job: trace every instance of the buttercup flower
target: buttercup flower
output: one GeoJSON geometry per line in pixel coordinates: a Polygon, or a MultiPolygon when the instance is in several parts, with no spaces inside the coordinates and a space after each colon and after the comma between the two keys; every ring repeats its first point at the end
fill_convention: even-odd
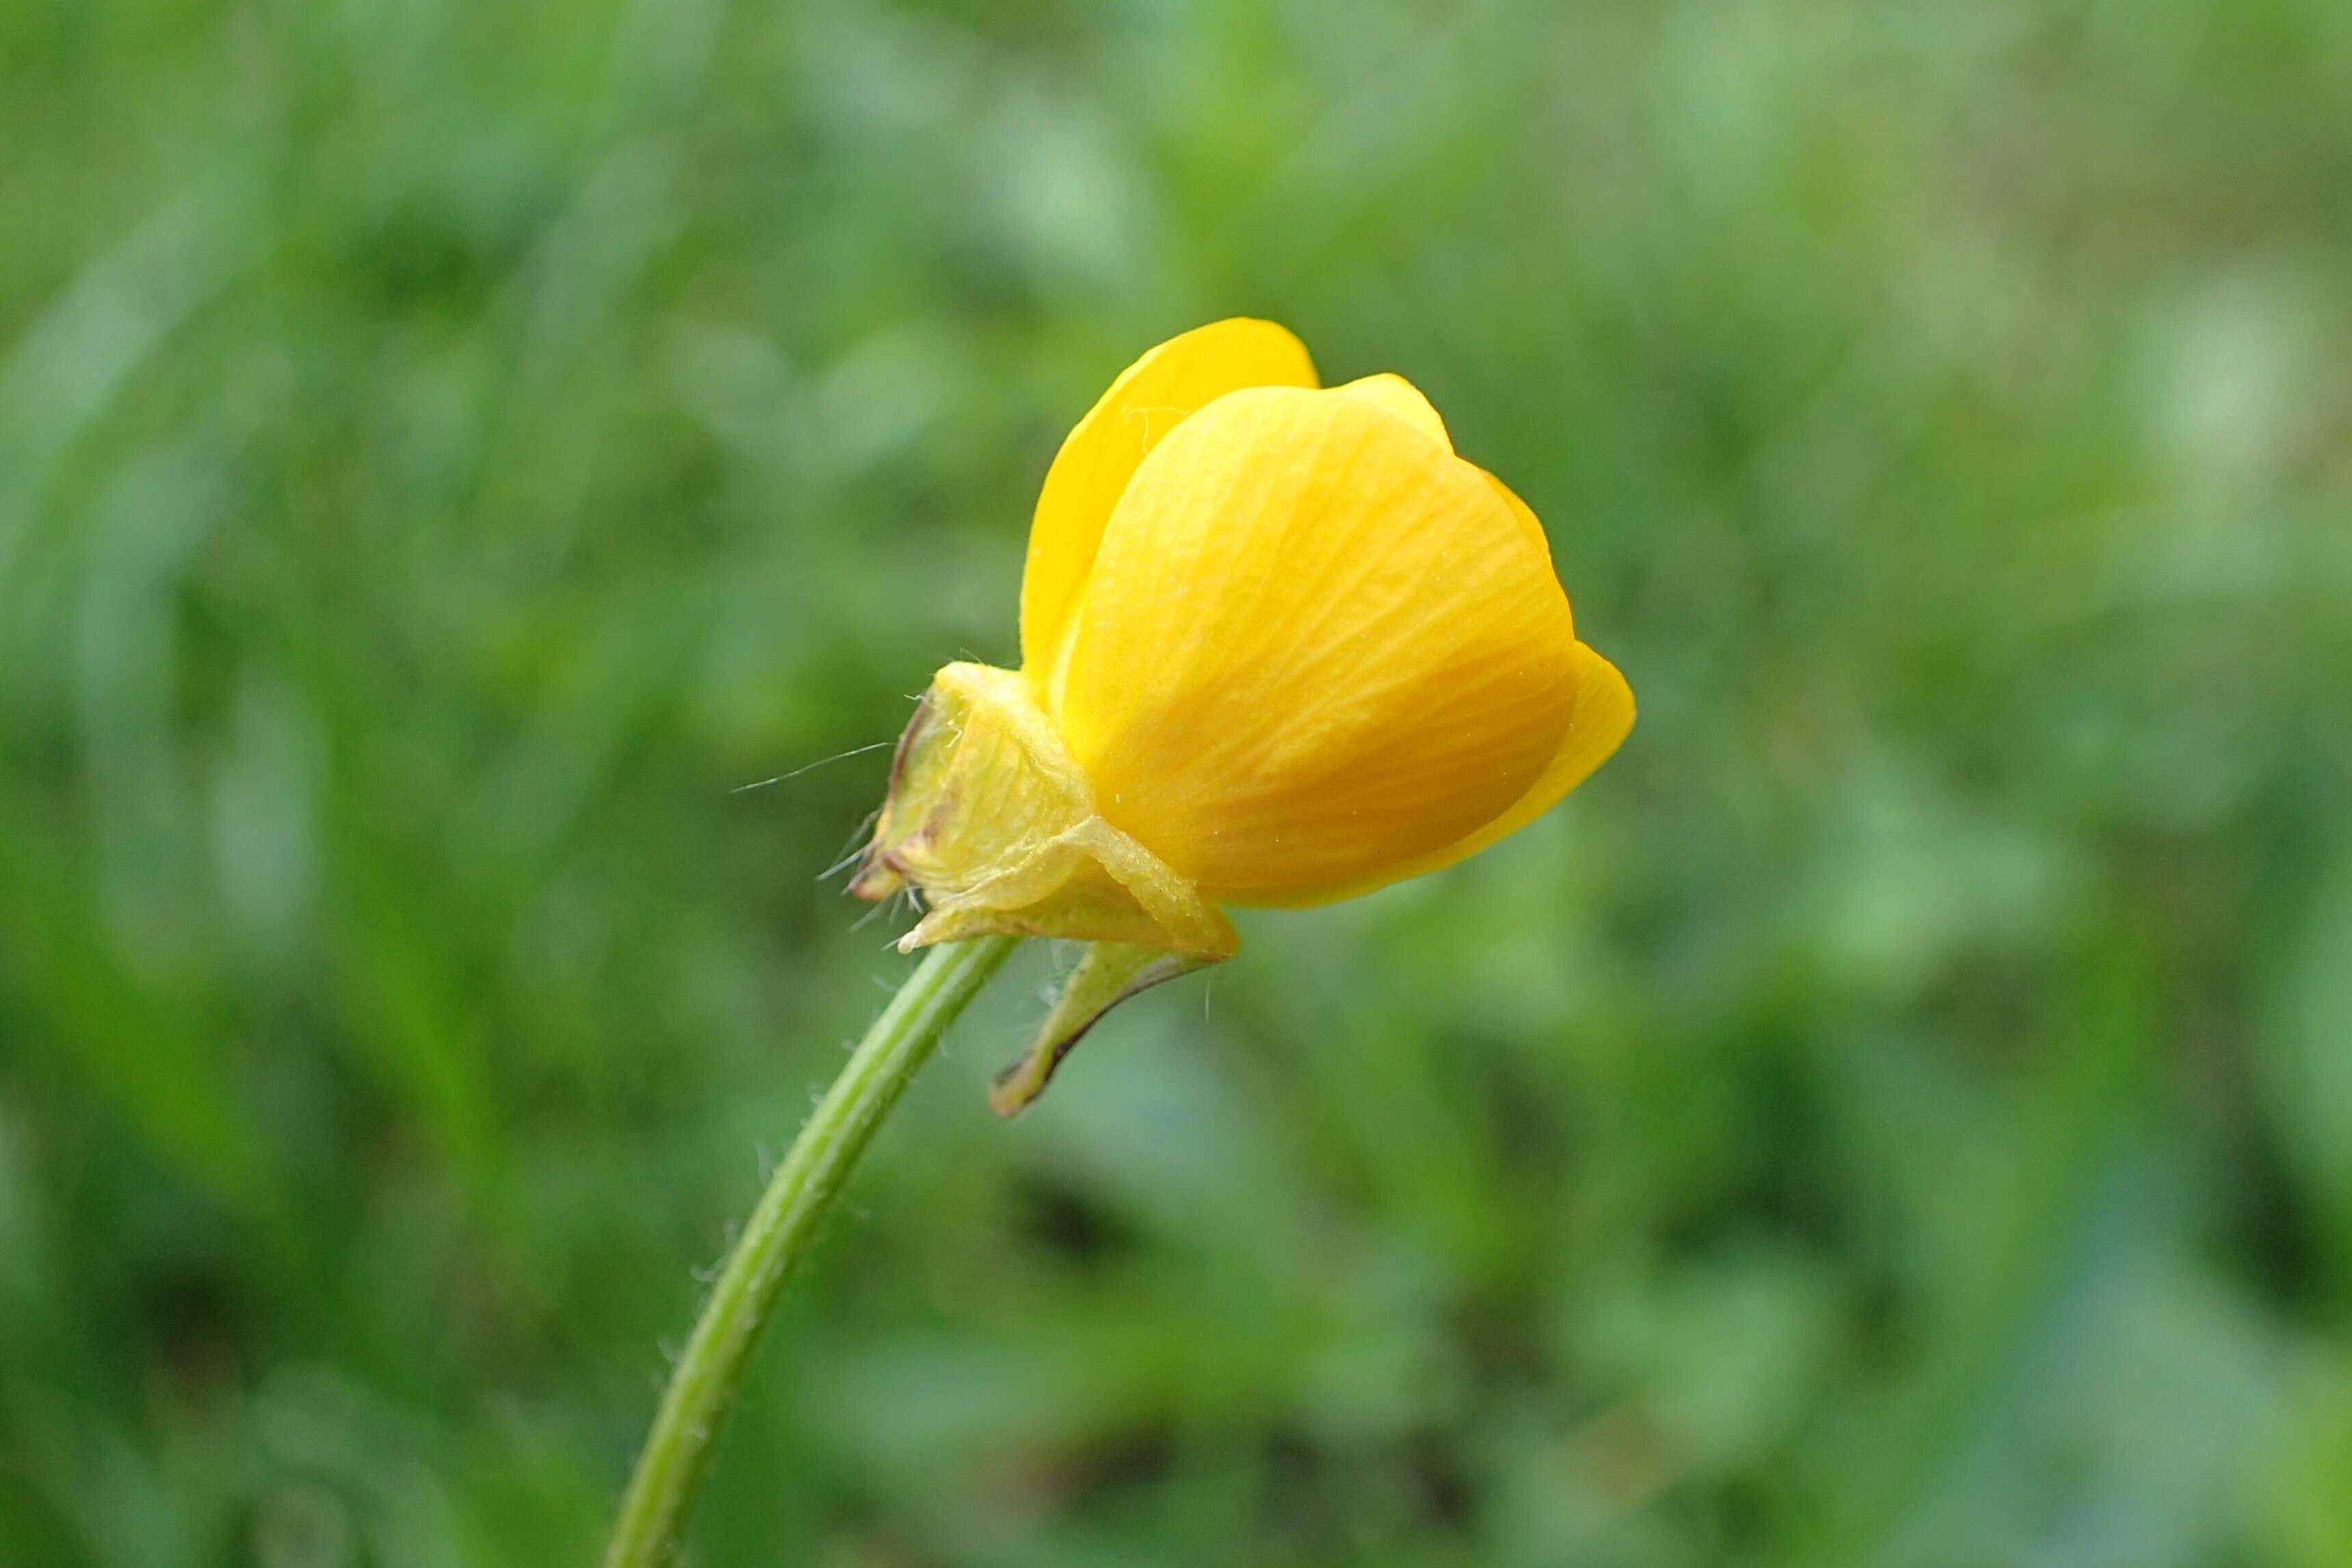
{"type": "Polygon", "coordinates": [[[1110,1005],[1149,985],[1234,954],[1238,940],[1220,905],[1316,906],[1449,865],[1514,832],[1556,803],[1617,749],[1634,718],[1632,694],[1617,669],[1579,639],[1538,519],[1502,482],[1454,454],[1443,421],[1416,388],[1390,374],[1321,390],[1304,345],[1273,322],[1230,319],[1172,338],[1131,365],[1069,435],[1046,476],[1033,523],[1022,597],[1020,671],[958,662],[940,670],[898,746],[887,799],[852,890],[870,900],[917,889],[928,910],[901,948],[1006,931],[1092,943],[1026,1059],[999,1080],[993,1103],[1008,1113],[1033,1100],[1069,1046],[1110,1005]]]}

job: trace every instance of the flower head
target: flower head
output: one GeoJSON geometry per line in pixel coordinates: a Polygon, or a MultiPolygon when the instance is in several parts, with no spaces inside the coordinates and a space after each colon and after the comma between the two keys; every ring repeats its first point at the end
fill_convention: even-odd
{"type": "Polygon", "coordinates": [[[902,947],[1006,931],[1094,943],[1024,1064],[999,1084],[1000,1110],[1026,1103],[1077,1035],[1125,994],[1234,952],[1237,941],[1219,905],[1318,905],[1452,864],[1517,829],[1557,802],[1616,750],[1634,717],[1631,692],[1615,668],[1579,639],[1538,521],[1503,483],[1455,454],[1439,415],[1407,381],[1386,374],[1324,390],[1297,338],[1272,322],[1230,319],[1171,339],[1129,367],[1066,438],[1045,479],[1032,528],[1021,607],[1022,670],[956,663],[941,669],[900,744],[888,798],[853,890],[871,899],[918,888],[929,908],[902,947]]]}

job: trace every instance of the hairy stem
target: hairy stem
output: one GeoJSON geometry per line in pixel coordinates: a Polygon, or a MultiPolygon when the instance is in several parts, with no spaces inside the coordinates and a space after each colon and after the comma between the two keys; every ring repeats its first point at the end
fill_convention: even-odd
{"type": "Polygon", "coordinates": [[[604,1561],[605,1568],[654,1568],[667,1562],[704,1468],[709,1450],[782,1283],[806,1252],[825,1213],[880,1123],[950,1025],[1019,943],[1018,937],[990,936],[933,948],[868,1031],[813,1113],[763,1193],[730,1255],[671,1378],[628,1488],[604,1561]]]}

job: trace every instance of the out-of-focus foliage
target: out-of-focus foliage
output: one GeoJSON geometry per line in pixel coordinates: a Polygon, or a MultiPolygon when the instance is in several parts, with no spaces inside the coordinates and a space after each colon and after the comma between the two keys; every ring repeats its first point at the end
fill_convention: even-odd
{"type": "Polygon", "coordinates": [[[1116,1016],[1026,1120],[991,1120],[979,1088],[1039,1013],[1022,985],[982,1006],[883,1140],[760,1361],[693,1533],[706,1565],[2338,1565],[2352,1562],[2352,18],[2342,0],[1122,4],[22,0],[0,7],[0,1565],[538,1565],[590,1561],[704,1265],[902,962],[820,876],[879,795],[880,753],[736,790],[895,733],[931,668],[959,654],[1010,661],[1025,510],[1058,435],[1136,350],[1211,316],[1261,312],[1298,328],[1333,378],[1400,369],[1545,517],[1584,633],[1629,672],[1643,718],[1619,760],[1539,827],[1458,869],[1329,911],[1246,919],[1241,959],[1116,1016]]]}

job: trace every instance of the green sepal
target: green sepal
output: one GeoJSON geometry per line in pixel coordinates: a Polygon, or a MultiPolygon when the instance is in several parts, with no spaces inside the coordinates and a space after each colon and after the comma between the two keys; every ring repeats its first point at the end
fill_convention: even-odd
{"type": "Polygon", "coordinates": [[[1110,1008],[1149,988],[1220,962],[1221,958],[1129,943],[1099,942],[1087,944],[1085,956],[1058,993],[1047,1018],[1024,1058],[997,1076],[990,1089],[990,1106],[1001,1116],[1013,1117],[1036,1100],[1072,1047],[1110,1008]]]}

